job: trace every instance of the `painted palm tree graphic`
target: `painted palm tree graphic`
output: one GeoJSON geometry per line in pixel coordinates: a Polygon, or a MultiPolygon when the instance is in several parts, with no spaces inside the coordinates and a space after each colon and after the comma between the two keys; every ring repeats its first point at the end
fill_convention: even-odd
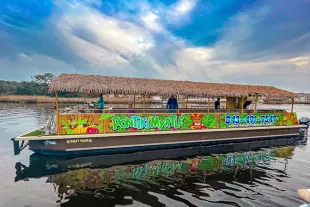
{"type": "Polygon", "coordinates": [[[78,120],[74,120],[70,121],[71,120],[64,121],[66,120],[61,120],[63,127],[64,131],[65,129],[66,134],[93,134],[102,133],[102,123],[98,124],[100,125],[95,125],[94,122],[91,122],[87,119],[83,119],[79,118],[78,120]]]}

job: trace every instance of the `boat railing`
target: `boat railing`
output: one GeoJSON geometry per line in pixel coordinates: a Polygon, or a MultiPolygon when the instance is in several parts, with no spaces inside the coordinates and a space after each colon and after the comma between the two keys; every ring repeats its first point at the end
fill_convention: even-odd
{"type": "MultiPolygon", "coordinates": [[[[125,108],[112,108],[98,109],[94,108],[84,109],[76,108],[74,109],[59,109],[59,113],[62,114],[81,114],[86,113],[84,114],[103,113],[117,113],[121,114],[136,113],[142,113],[148,114],[152,113],[159,114],[163,114],[172,113],[166,108],[135,108],[131,109],[125,108]]],[[[209,108],[211,109],[205,108],[179,108],[175,113],[183,113],[181,114],[192,113],[242,113],[241,109],[219,109],[209,108]]],[[[286,110],[278,109],[262,109],[260,110],[256,110],[256,113],[276,113],[283,112],[286,110]]],[[[255,113],[254,110],[249,109],[245,109],[244,108],[243,113],[249,113],[247,114],[255,113]]]]}

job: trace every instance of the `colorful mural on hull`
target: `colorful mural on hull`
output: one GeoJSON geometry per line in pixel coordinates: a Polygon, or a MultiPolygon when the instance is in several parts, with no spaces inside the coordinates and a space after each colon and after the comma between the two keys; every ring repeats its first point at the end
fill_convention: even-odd
{"type": "Polygon", "coordinates": [[[109,187],[111,188],[114,184],[134,190],[139,190],[133,184],[151,183],[156,185],[160,179],[177,179],[180,174],[186,175],[195,174],[201,172],[212,174],[212,172],[231,172],[235,173],[236,168],[239,169],[254,169],[259,162],[269,162],[273,157],[284,158],[291,158],[296,147],[292,146],[278,148],[251,152],[223,154],[216,154],[212,156],[205,156],[197,157],[185,160],[175,161],[171,160],[159,160],[150,162],[140,165],[120,166],[116,166],[109,168],[102,168],[94,169],[86,168],[50,176],[50,181],[60,186],[69,186],[73,189],[77,190],[84,189],[94,190],[109,187]]]}
{"type": "Polygon", "coordinates": [[[135,132],[139,131],[144,132],[160,131],[179,130],[192,130],[209,129],[224,128],[243,127],[266,126],[289,126],[298,124],[296,113],[291,113],[284,112],[280,113],[255,113],[251,114],[243,113],[227,113],[205,114],[145,114],[144,116],[141,114],[115,114],[111,113],[103,114],[60,114],[61,126],[61,134],[89,134],[106,133],[135,132]]]}
{"type": "Polygon", "coordinates": [[[103,116],[100,114],[61,114],[60,116],[61,132],[60,134],[94,134],[103,133],[103,122],[101,118],[103,116]]]}

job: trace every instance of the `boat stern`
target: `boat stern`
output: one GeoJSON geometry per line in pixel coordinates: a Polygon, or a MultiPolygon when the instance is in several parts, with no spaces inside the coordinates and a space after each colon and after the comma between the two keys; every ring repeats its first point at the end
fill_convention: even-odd
{"type": "Polygon", "coordinates": [[[28,145],[29,147],[30,142],[28,141],[22,140],[20,144],[20,141],[17,139],[18,137],[10,139],[12,140],[13,144],[14,155],[19,155],[21,151],[27,147],[28,145]]]}
{"type": "Polygon", "coordinates": [[[310,119],[307,117],[301,117],[299,120],[299,125],[303,126],[305,127],[301,127],[299,131],[301,138],[304,138],[306,140],[308,136],[308,132],[310,124],[310,119]]]}
{"type": "Polygon", "coordinates": [[[19,141],[15,140],[15,138],[10,139],[12,140],[13,144],[14,155],[19,155],[20,154],[19,141]]]}

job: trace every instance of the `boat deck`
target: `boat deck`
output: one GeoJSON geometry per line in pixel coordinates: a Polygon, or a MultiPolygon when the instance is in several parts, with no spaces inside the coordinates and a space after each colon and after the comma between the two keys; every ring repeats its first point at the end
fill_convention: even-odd
{"type": "Polygon", "coordinates": [[[118,133],[96,134],[90,134],[68,135],[58,135],[36,136],[20,136],[15,138],[16,141],[31,140],[46,140],[73,139],[97,138],[118,137],[126,137],[139,136],[162,135],[168,135],[195,134],[208,133],[223,132],[227,133],[228,132],[241,132],[245,133],[247,131],[261,131],[265,130],[288,129],[293,129],[306,128],[306,126],[304,125],[295,125],[291,126],[277,126],[255,127],[230,128],[220,129],[212,129],[190,130],[183,130],[167,131],[145,132],[130,132],[118,133]]]}

